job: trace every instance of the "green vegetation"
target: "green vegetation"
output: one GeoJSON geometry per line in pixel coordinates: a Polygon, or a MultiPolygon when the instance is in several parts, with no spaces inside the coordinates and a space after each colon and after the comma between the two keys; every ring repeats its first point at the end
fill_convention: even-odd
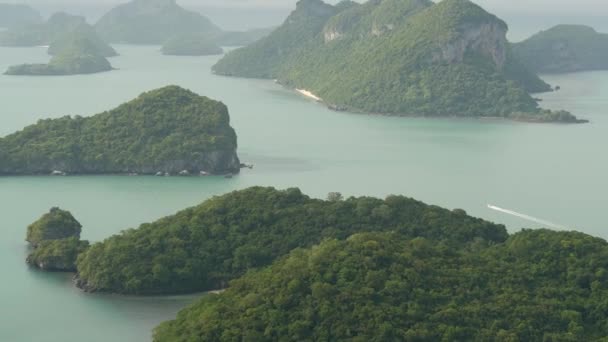
{"type": "Polygon", "coordinates": [[[57,53],[48,64],[27,64],[10,67],[5,74],[10,75],[20,75],[53,76],[64,75],[87,74],[109,71],[113,69],[108,60],[99,53],[109,53],[103,49],[99,42],[86,35],[74,34],[70,34],[69,38],[62,40],[56,48],[62,48],[58,53],[54,48],[48,52],[57,53]]]}
{"type": "Polygon", "coordinates": [[[186,10],[179,6],[175,0],[133,0],[128,3],[115,7],[101,18],[94,26],[104,40],[113,43],[148,44],[162,44],[173,37],[180,35],[192,33],[219,34],[221,30],[213,24],[210,20],[198,13],[186,10]]]}
{"type": "Polygon", "coordinates": [[[343,239],[357,232],[394,230],[407,237],[423,237],[440,241],[447,245],[457,245],[477,241],[481,244],[503,242],[507,236],[505,227],[467,216],[462,210],[450,211],[399,196],[391,196],[384,200],[366,197],[341,200],[333,195],[331,201],[312,199],[295,189],[280,191],[270,188],[256,187],[213,198],[196,207],[190,208],[156,222],[142,225],[137,229],[131,229],[94,245],[78,258],[79,286],[85,290],[131,294],[159,294],[186,293],[225,288],[229,281],[245,274],[248,270],[268,265],[278,258],[287,254],[294,248],[311,246],[327,238],[343,239]]]}
{"type": "MultiPolygon", "coordinates": [[[[277,79],[281,83],[292,88],[307,89],[321,98],[332,109],[395,115],[493,117],[513,118],[513,113],[526,113],[530,117],[557,118],[563,115],[546,116],[528,93],[551,90],[549,86],[528,70],[515,58],[506,39],[507,24],[468,0],[446,0],[437,4],[424,0],[398,0],[370,1],[362,5],[347,3],[334,7],[317,0],[301,0],[282,26],[265,38],[247,47],[230,52],[212,68],[220,75],[277,79]]],[[[565,122],[578,122],[574,116],[568,115],[565,122]]]]}
{"type": "Polygon", "coordinates": [[[42,270],[48,271],[71,272],[76,272],[76,262],[78,255],[84,252],[89,246],[89,241],[82,241],[77,237],[72,237],[66,239],[42,241],[27,258],[27,263],[42,270]]]}
{"type": "Polygon", "coordinates": [[[164,323],[155,330],[154,342],[205,341],[604,341],[608,332],[608,243],[581,233],[527,230],[511,236],[503,243],[474,242],[457,247],[425,237],[411,239],[395,233],[370,233],[354,235],[343,241],[329,239],[310,249],[297,249],[267,268],[251,273],[236,281],[222,294],[205,296],[198,302],[179,313],[176,320],[164,323]]]}
{"type": "Polygon", "coordinates": [[[12,28],[41,23],[43,20],[39,12],[30,7],[30,6],[18,4],[12,4],[0,3],[0,27],[7,28],[12,28]]]}
{"type": "Polygon", "coordinates": [[[52,15],[46,23],[28,25],[23,27],[17,27],[5,32],[0,32],[0,46],[35,46],[48,45],[55,40],[77,29],[87,25],[84,17],[79,16],[75,16],[60,12],[52,15]]]}
{"type": "Polygon", "coordinates": [[[245,48],[234,51],[226,55],[218,64],[213,67],[214,72],[225,75],[245,77],[274,78],[279,74],[278,70],[281,65],[308,47],[314,45],[327,20],[338,12],[336,8],[319,0],[302,0],[297,3],[297,8],[287,19],[283,25],[266,37],[245,48]]]}
{"type": "Polygon", "coordinates": [[[164,55],[191,56],[202,56],[223,54],[223,50],[217,43],[204,34],[189,33],[189,34],[181,35],[171,38],[163,45],[161,50],[164,55]]]}
{"type": "Polygon", "coordinates": [[[536,34],[521,43],[513,44],[513,50],[526,66],[532,70],[541,73],[562,73],[589,70],[603,70],[608,69],[608,34],[599,33],[590,27],[578,25],[559,25],[536,34]]]}
{"type": "Polygon", "coordinates": [[[26,240],[33,246],[37,246],[44,241],[64,239],[74,237],[79,239],[82,226],[72,215],[71,213],[55,207],[50,210],[49,213],[44,214],[40,219],[28,226],[26,240]]]}
{"type": "Polygon", "coordinates": [[[239,171],[240,163],[236,155],[237,139],[234,130],[230,126],[228,110],[225,105],[176,86],[169,86],[142,94],[137,98],[112,110],[86,118],[80,116],[41,120],[36,124],[27,127],[23,130],[0,139],[0,175],[31,174],[49,174],[56,170],[71,174],[122,174],[127,173],[154,174],[158,172],[176,174],[184,170],[197,174],[201,171],[219,174],[239,171]]]}

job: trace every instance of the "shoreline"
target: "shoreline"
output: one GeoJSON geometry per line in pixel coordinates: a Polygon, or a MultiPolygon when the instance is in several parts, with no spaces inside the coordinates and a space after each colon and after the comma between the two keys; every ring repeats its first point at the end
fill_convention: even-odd
{"type": "Polygon", "coordinates": [[[313,93],[309,91],[308,90],[295,88],[295,91],[302,95],[306,97],[314,100],[318,102],[323,102],[323,100],[319,97],[317,96],[313,93]]]}

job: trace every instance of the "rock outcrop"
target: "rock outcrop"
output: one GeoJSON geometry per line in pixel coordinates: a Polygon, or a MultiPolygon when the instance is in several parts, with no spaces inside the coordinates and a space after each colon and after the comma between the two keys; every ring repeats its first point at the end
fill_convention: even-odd
{"type": "Polygon", "coordinates": [[[70,212],[54,207],[35,222],[28,226],[26,239],[33,247],[37,247],[41,243],[45,241],[66,239],[69,238],[78,238],[80,237],[82,225],[74,218],[70,212]]]}

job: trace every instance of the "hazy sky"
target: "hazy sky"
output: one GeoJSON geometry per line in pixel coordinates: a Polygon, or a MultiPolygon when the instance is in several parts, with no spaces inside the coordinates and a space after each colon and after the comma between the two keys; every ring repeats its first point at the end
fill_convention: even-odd
{"type": "MultiPolygon", "coordinates": [[[[514,40],[524,39],[531,34],[557,24],[584,24],[592,26],[603,32],[608,32],[608,0],[472,0],[508,22],[510,29],[509,37],[514,40]]],[[[177,0],[181,5],[197,10],[211,18],[219,26],[226,29],[246,29],[256,27],[278,26],[295,6],[296,0],[177,0]]],[[[45,16],[59,10],[87,16],[92,23],[115,4],[127,2],[129,0],[0,0],[0,2],[29,4],[41,10],[45,16]]],[[[340,0],[326,0],[331,3],[336,3],[340,0]]]]}
{"type": "MultiPolygon", "coordinates": [[[[533,13],[544,12],[585,15],[608,15],[608,0],[578,0],[574,1],[568,0],[477,0],[476,2],[490,10],[505,12],[533,13]]],[[[261,7],[290,8],[294,6],[296,0],[178,0],[178,2],[185,5],[239,7],[261,7]]],[[[107,4],[126,2],[122,0],[7,0],[0,0],[0,2],[27,3],[33,5],[40,4],[59,3],[78,3],[82,4],[101,3],[107,4]]],[[[334,0],[329,2],[338,2],[334,0]]]]}

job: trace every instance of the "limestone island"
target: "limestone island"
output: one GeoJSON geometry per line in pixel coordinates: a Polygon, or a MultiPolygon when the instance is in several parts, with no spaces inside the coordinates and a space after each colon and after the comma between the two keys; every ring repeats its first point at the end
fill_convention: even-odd
{"type": "Polygon", "coordinates": [[[202,56],[219,55],[223,53],[223,49],[216,43],[216,41],[205,34],[190,33],[177,36],[170,39],[162,46],[161,51],[164,55],[185,56],[202,56]]]}
{"type": "Polygon", "coordinates": [[[176,86],[169,86],[144,93],[135,99],[114,109],[86,118],[80,116],[41,120],[19,132],[0,138],[0,175],[38,175],[117,174],[168,175],[233,174],[238,173],[241,165],[237,156],[237,136],[231,125],[228,110],[224,104],[176,86]]]}
{"type": "Polygon", "coordinates": [[[85,251],[89,245],[88,241],[81,241],[80,237],[82,225],[73,217],[71,213],[54,207],[50,211],[28,227],[26,241],[29,242],[33,249],[32,253],[27,257],[26,262],[31,265],[45,271],[70,272],[76,272],[76,260],[79,254],[85,251]]]}
{"type": "Polygon", "coordinates": [[[175,0],[133,0],[115,7],[99,19],[94,27],[105,41],[112,43],[143,44],[162,44],[173,37],[194,32],[211,35],[220,33],[221,29],[216,26],[206,17],[196,12],[187,10],[179,6],[175,0]]]}
{"type": "Polygon", "coordinates": [[[580,25],[560,25],[538,33],[524,41],[513,45],[513,50],[517,56],[530,70],[541,73],[564,73],[594,70],[608,70],[608,34],[598,32],[591,27],[580,25]]]}
{"type": "Polygon", "coordinates": [[[269,35],[250,45],[230,52],[212,68],[217,75],[274,79],[289,88],[305,90],[332,109],[388,115],[442,117],[487,117],[539,122],[554,122],[575,123],[586,122],[565,111],[555,115],[542,109],[530,93],[550,91],[551,87],[526,68],[514,54],[506,37],[508,27],[505,22],[468,0],[446,0],[436,3],[429,0],[373,0],[360,4],[350,1],[344,1],[334,6],[319,0],[300,0],[284,23],[269,35]]]}
{"type": "Polygon", "coordinates": [[[35,24],[42,23],[43,19],[39,12],[29,6],[20,4],[16,4],[0,3],[0,27],[5,28],[12,28],[25,26],[35,24]]]}
{"type": "Polygon", "coordinates": [[[58,51],[51,51],[57,54],[52,58],[48,64],[26,64],[9,67],[5,74],[8,75],[53,76],[87,74],[109,71],[114,70],[110,63],[103,55],[95,41],[86,36],[76,34],[70,36],[69,40],[61,41],[61,49],[58,51]]]}

